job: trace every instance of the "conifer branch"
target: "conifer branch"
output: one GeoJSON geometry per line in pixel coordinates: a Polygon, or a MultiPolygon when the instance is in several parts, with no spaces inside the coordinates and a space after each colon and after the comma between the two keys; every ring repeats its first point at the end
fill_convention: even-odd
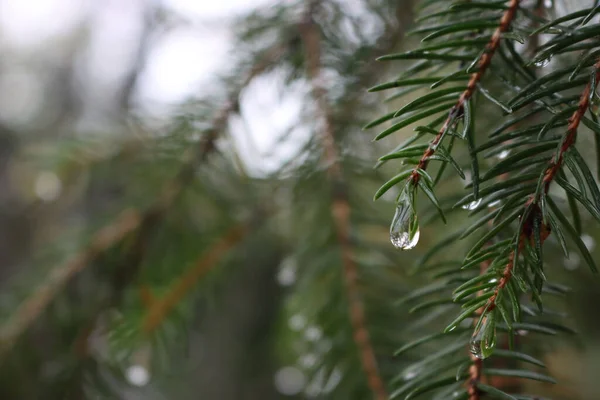
{"type": "Polygon", "coordinates": [[[570,118],[565,137],[561,145],[558,155],[552,159],[543,179],[545,193],[547,193],[550,185],[559,169],[562,163],[565,152],[574,144],[577,134],[577,130],[582,118],[589,108],[591,98],[590,94],[595,91],[600,79],[600,59],[594,65],[594,78],[586,86],[580,98],[577,109],[570,118]]]}
{"type": "Polygon", "coordinates": [[[53,270],[45,283],[36,289],[34,293],[17,308],[12,316],[0,329],[0,357],[4,355],[25,330],[34,322],[66,284],[76,275],[99,256],[133,232],[141,225],[142,217],[137,210],[127,209],[120,214],[115,221],[98,231],[92,238],[88,246],[64,265],[53,270]]]}
{"type": "MultiPolygon", "coordinates": [[[[186,185],[193,177],[193,172],[197,163],[202,162],[213,149],[216,138],[216,130],[212,130],[194,151],[190,153],[180,170],[173,179],[165,184],[157,201],[143,212],[135,209],[126,209],[111,223],[101,229],[93,235],[88,246],[73,257],[66,264],[59,267],[51,272],[48,282],[36,289],[34,293],[19,306],[12,317],[0,330],[0,355],[6,350],[11,347],[16,340],[38,317],[67,283],[84,268],[89,265],[132,233],[138,232],[138,237],[134,246],[139,246],[140,230],[154,223],[175,201],[186,185]]],[[[215,126],[223,127],[231,110],[231,105],[228,105],[219,115],[215,121],[215,126]]]]}
{"type": "MultiPolygon", "coordinates": [[[[469,378],[467,382],[467,386],[468,400],[480,400],[480,394],[479,390],[477,386],[481,379],[483,367],[483,360],[476,357],[469,350],[469,354],[472,364],[469,369],[469,378]]],[[[480,274],[483,275],[487,270],[490,264],[490,260],[485,260],[480,265],[480,274]]],[[[485,311],[485,307],[481,307],[476,311],[476,315],[481,315],[485,311]]],[[[478,296],[482,295],[484,291],[479,291],[478,296]]],[[[478,320],[474,319],[473,324],[475,326],[478,320]]]]}
{"type": "Polygon", "coordinates": [[[508,30],[515,17],[520,0],[511,0],[506,10],[500,20],[499,26],[497,27],[490,40],[486,45],[482,55],[478,62],[477,70],[472,73],[466,88],[459,98],[457,102],[450,110],[448,116],[422,156],[417,165],[413,170],[410,179],[415,187],[420,179],[419,170],[426,170],[430,157],[434,154],[438,144],[442,139],[446,131],[450,129],[456,118],[463,114],[465,102],[471,98],[489,66],[502,38],[502,34],[508,30]]]}
{"type": "MultiPolygon", "coordinates": [[[[581,94],[577,109],[573,113],[569,120],[568,126],[560,147],[558,154],[554,155],[544,173],[542,183],[544,184],[543,193],[539,194],[544,197],[548,193],[550,185],[561,167],[564,155],[575,142],[579,125],[584,115],[587,111],[590,105],[590,94],[595,91],[600,77],[600,60],[594,64],[594,76],[586,86],[581,94]]],[[[523,223],[519,236],[517,247],[517,254],[521,253],[525,245],[529,240],[533,245],[533,218],[542,211],[534,204],[539,200],[536,196],[536,194],[532,194],[529,199],[525,204],[524,209],[533,205],[534,207],[533,211],[526,216],[527,220],[523,223]]],[[[515,259],[516,255],[514,250],[511,252],[503,273],[493,294],[489,299],[486,306],[488,312],[493,310],[496,305],[496,301],[499,291],[505,287],[511,278],[514,266],[516,265],[515,259]]],[[[542,245],[551,233],[550,227],[542,223],[540,235],[540,241],[542,245]]]]}
{"type": "Polygon", "coordinates": [[[122,267],[117,271],[114,284],[117,294],[130,282],[135,275],[144,256],[150,239],[159,222],[163,219],[167,211],[187,185],[193,180],[195,169],[206,160],[207,156],[214,150],[216,141],[221,133],[226,130],[230,115],[239,111],[239,98],[241,93],[253,79],[262,74],[271,67],[283,54],[286,49],[282,46],[273,46],[260,56],[241,82],[232,90],[228,100],[214,119],[210,130],[205,135],[199,145],[192,147],[185,157],[181,168],[173,180],[167,183],[158,201],[145,212],[141,226],[137,231],[137,235],[128,252],[123,258],[122,267]]]}
{"type": "Polygon", "coordinates": [[[117,218],[94,234],[88,245],[65,264],[58,267],[51,272],[49,279],[18,307],[11,318],[0,329],[0,357],[11,347],[21,334],[34,322],[66,284],[83,269],[130,235],[136,233],[137,235],[126,258],[132,264],[122,266],[117,272],[116,284],[117,292],[133,279],[143,256],[145,245],[153,229],[193,179],[195,170],[199,164],[203,163],[214,148],[219,134],[224,130],[231,114],[237,112],[239,95],[252,79],[266,71],[282,55],[282,47],[271,48],[251,69],[241,84],[232,94],[229,100],[219,112],[213,121],[211,129],[206,133],[198,145],[189,149],[179,170],[173,178],[165,184],[156,201],[145,210],[127,209],[121,212],[117,218]]]}
{"type": "Polygon", "coordinates": [[[153,299],[149,305],[149,309],[142,323],[142,329],[143,333],[148,334],[152,333],[167,317],[180,301],[187,296],[201,278],[207,274],[228,252],[232,248],[242,240],[249,229],[248,225],[237,225],[233,227],[214,244],[208,248],[208,252],[204,254],[186,271],[172,284],[165,295],[158,299],[153,299]]]}
{"type": "MultiPolygon", "coordinates": [[[[520,10],[523,1],[513,0],[496,3],[462,2],[446,8],[442,1],[435,7],[425,0],[422,21],[436,21],[415,29],[414,33],[430,33],[424,40],[434,44],[416,50],[384,56],[381,60],[420,60],[395,80],[372,87],[373,92],[394,88],[403,88],[388,99],[400,97],[431,85],[432,89],[451,81],[463,81],[461,85],[418,96],[401,108],[367,124],[366,129],[399,117],[403,119],[376,135],[378,140],[428,117],[438,115],[435,119],[415,128],[416,133],[381,158],[378,165],[395,158],[413,166],[390,179],[375,194],[376,199],[399,182],[422,187],[434,206],[440,210],[439,201],[431,193],[431,188],[442,175],[443,168],[434,181],[425,170],[430,160],[456,164],[445,147],[439,147],[447,134],[457,136],[456,132],[448,133],[463,119],[463,137],[468,140],[473,176],[473,191],[455,204],[471,211],[469,216],[481,213],[486,214],[469,225],[465,234],[458,232],[427,252],[422,264],[458,237],[465,238],[487,223],[491,229],[471,247],[459,270],[449,263],[428,264],[428,268],[440,282],[406,297],[424,299],[411,310],[420,310],[446,303],[446,298],[437,296],[429,298],[430,290],[443,290],[451,275],[469,273],[452,294],[452,301],[461,303],[462,312],[445,328],[444,333],[454,331],[467,317],[473,317],[475,329],[470,340],[471,361],[458,367],[456,378],[462,377],[462,382],[455,384],[453,377],[432,380],[428,372],[421,373],[416,383],[405,382],[394,394],[408,393],[408,398],[447,386],[437,397],[460,396],[470,400],[479,400],[484,397],[514,398],[504,391],[505,376],[556,382],[549,376],[517,369],[513,363],[492,361],[495,368],[485,368],[482,360],[492,355],[496,344],[498,323],[506,322],[498,328],[509,331],[508,340],[512,343],[512,329],[533,328],[538,314],[521,301],[520,293],[530,293],[541,314],[543,306],[540,293],[554,290],[556,286],[545,282],[543,245],[553,230],[566,254],[564,231],[578,248],[594,273],[598,268],[581,237],[582,227],[577,202],[599,220],[598,199],[600,195],[585,159],[573,147],[580,122],[598,133],[597,119],[592,113],[589,120],[584,116],[597,95],[595,86],[600,78],[600,60],[594,65],[591,79],[581,76],[594,62],[598,54],[597,46],[588,41],[593,34],[591,28],[556,29],[554,38],[539,46],[537,35],[524,40],[515,24],[517,10],[534,25],[533,35],[566,21],[579,20],[582,27],[594,13],[587,8],[536,27],[544,22],[542,1],[537,1],[520,10]],[[476,89],[511,116],[490,134],[490,139],[477,148],[474,143],[474,124],[480,120],[475,117],[473,99],[476,89]],[[495,73],[491,60],[494,56],[505,64],[511,75],[507,76],[500,71],[495,77],[517,94],[506,105],[503,93],[481,88],[484,76],[495,73]],[[544,77],[537,77],[530,65],[543,66],[555,55],[562,53],[568,51],[584,50],[585,57],[571,65],[557,67],[544,77]],[[554,180],[565,190],[573,220],[573,226],[554,201],[548,190],[554,180]],[[446,74],[447,62],[469,61],[483,44],[486,48],[469,69],[446,74]],[[478,173],[477,153],[489,160],[498,159],[483,176],[478,173]],[[565,175],[568,168],[580,189],[571,184],[565,175]],[[517,227],[507,239],[503,232],[516,223],[517,227]],[[559,92],[577,89],[580,95],[563,95],[559,92]],[[485,29],[494,29],[493,36],[481,37],[485,29]],[[478,191],[479,181],[489,182],[494,177],[494,181],[478,191]],[[426,143],[417,143],[425,134],[433,134],[426,143]],[[529,63],[523,57],[534,50],[533,60],[529,63]],[[551,121],[545,121],[540,113],[552,113],[551,121]],[[512,46],[512,39],[526,45],[522,47],[512,46]],[[523,121],[527,122],[523,129],[512,129],[523,121]],[[522,113],[512,113],[529,105],[533,106],[522,113]],[[457,392],[453,385],[463,385],[462,392],[457,392]],[[566,126],[549,137],[548,132],[566,126]],[[433,39],[448,36],[447,41],[433,39]],[[495,11],[482,12],[487,7],[495,11]],[[476,30],[481,34],[467,33],[476,30]]],[[[498,349],[497,354],[501,360],[527,358],[527,354],[514,350],[498,349]]],[[[437,336],[424,337],[400,349],[400,353],[437,336]]],[[[415,369],[429,363],[432,357],[414,364],[415,369]]],[[[439,370],[454,368],[450,358],[439,370]]],[[[544,366],[539,360],[529,359],[532,364],[544,366]]],[[[509,394],[517,385],[514,381],[508,389],[509,394]]],[[[455,166],[460,176],[465,177],[459,167],[455,166]]]]}
{"type": "Polygon", "coordinates": [[[469,370],[469,376],[467,392],[469,397],[467,398],[470,400],[480,400],[480,393],[477,385],[481,380],[482,373],[483,367],[483,360],[478,358],[471,354],[470,357],[472,364],[469,370]]]}
{"type": "MultiPolygon", "coordinates": [[[[543,181],[544,185],[544,195],[548,193],[549,186],[562,162],[564,154],[575,141],[578,126],[589,105],[591,91],[596,89],[592,86],[592,82],[597,82],[600,77],[600,60],[594,65],[596,77],[585,88],[581,96],[577,109],[570,119],[566,135],[560,149],[557,157],[552,159],[544,175],[543,181]]],[[[483,366],[483,360],[478,358],[471,354],[470,357],[473,363],[469,370],[468,390],[469,400],[480,400],[480,394],[476,384],[481,380],[483,366]]],[[[476,314],[480,316],[484,312],[493,310],[496,306],[495,302],[500,290],[507,285],[512,273],[514,262],[515,253],[511,252],[509,259],[499,283],[492,296],[486,304],[477,310],[476,314]]],[[[531,236],[531,227],[527,224],[523,224],[523,229],[520,234],[518,246],[518,253],[521,253],[527,239],[533,244],[533,239],[531,236]]],[[[540,236],[541,245],[546,240],[550,233],[550,229],[544,224],[542,224],[540,236]]],[[[480,273],[484,274],[491,262],[489,259],[481,263],[480,273]]],[[[533,200],[533,195],[527,204],[528,206],[533,200]]],[[[478,296],[482,295],[484,291],[479,291],[478,296]]]]}
{"type": "Polygon", "coordinates": [[[333,203],[331,209],[336,235],[340,248],[346,289],[348,298],[350,319],[353,331],[353,337],[358,349],[363,370],[366,376],[368,385],[376,400],[388,400],[388,395],[380,375],[375,354],[366,325],[365,313],[358,285],[358,269],[354,258],[353,249],[350,238],[350,206],[348,201],[343,172],[335,142],[334,130],[331,120],[331,113],[326,97],[326,91],[323,85],[321,70],[321,39],[319,29],[313,18],[314,13],[319,3],[319,0],[310,0],[304,22],[301,26],[301,33],[304,45],[306,68],[307,73],[312,89],[312,94],[319,114],[318,119],[321,125],[321,138],[323,150],[323,160],[332,184],[333,203]]]}

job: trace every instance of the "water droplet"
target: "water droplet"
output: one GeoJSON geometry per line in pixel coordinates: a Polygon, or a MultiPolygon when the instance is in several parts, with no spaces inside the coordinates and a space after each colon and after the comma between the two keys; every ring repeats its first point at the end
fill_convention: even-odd
{"type": "Polygon", "coordinates": [[[470,342],[470,351],[477,359],[484,359],[488,357],[492,354],[496,344],[496,337],[495,320],[486,316],[479,329],[474,332],[470,342]]]}
{"type": "Polygon", "coordinates": [[[549,9],[553,7],[553,0],[544,0],[544,4],[543,2],[545,8],[549,9]]]}
{"type": "Polygon", "coordinates": [[[492,208],[497,206],[501,204],[501,200],[497,200],[490,202],[487,207],[490,208],[492,208]]]}
{"type": "Polygon", "coordinates": [[[398,201],[396,211],[390,227],[390,240],[395,247],[402,250],[408,250],[413,248],[417,245],[420,235],[417,216],[411,199],[404,191],[398,201]]]}
{"type": "Polygon", "coordinates": [[[507,158],[510,153],[510,150],[502,150],[497,156],[497,157],[499,160],[503,160],[503,159],[507,158]]]}
{"type": "Polygon", "coordinates": [[[402,378],[406,381],[410,380],[416,377],[418,372],[418,370],[413,369],[405,371],[402,375],[402,378]]]}
{"type": "Polygon", "coordinates": [[[552,58],[550,55],[549,57],[541,59],[535,59],[534,62],[534,66],[542,68],[548,65],[552,59],[552,58]]]}
{"type": "Polygon", "coordinates": [[[482,199],[480,198],[462,206],[462,209],[469,210],[473,210],[477,208],[481,203],[482,199]]]}

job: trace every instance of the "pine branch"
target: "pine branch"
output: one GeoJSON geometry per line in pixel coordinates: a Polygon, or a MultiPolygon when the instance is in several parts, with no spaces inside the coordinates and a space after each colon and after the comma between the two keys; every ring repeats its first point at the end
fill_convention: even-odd
{"type": "Polygon", "coordinates": [[[284,53],[286,47],[280,46],[273,46],[260,55],[247,73],[243,80],[233,88],[226,103],[213,121],[211,130],[207,132],[202,142],[192,149],[182,167],[170,185],[166,186],[161,200],[147,210],[142,225],[122,264],[124,267],[118,270],[115,285],[117,291],[128,284],[136,272],[143,258],[153,233],[169,208],[184,188],[193,178],[196,167],[205,161],[214,148],[217,138],[226,128],[227,123],[231,114],[238,112],[241,92],[249,85],[251,81],[262,74],[274,65],[284,53]]]}
{"type": "MultiPolygon", "coordinates": [[[[1,355],[12,346],[16,340],[38,317],[67,283],[84,268],[94,262],[100,256],[118,244],[130,234],[136,232],[152,223],[172,205],[192,178],[195,167],[198,163],[205,160],[207,156],[214,148],[214,142],[217,136],[216,129],[208,133],[198,147],[191,152],[174,178],[165,184],[158,200],[146,210],[142,212],[134,209],[128,209],[120,213],[116,219],[93,235],[88,246],[72,258],[64,265],[57,268],[51,273],[49,281],[41,287],[36,289],[34,293],[19,306],[14,315],[0,330],[1,355]]],[[[232,106],[228,105],[215,120],[215,127],[223,128],[229,114],[232,110],[232,106]]]]}
{"type": "Polygon", "coordinates": [[[12,318],[0,328],[0,357],[9,350],[17,339],[38,317],[68,282],[82,270],[131,234],[138,233],[126,258],[133,263],[122,267],[117,273],[116,283],[118,291],[123,288],[133,279],[143,256],[144,249],[152,231],[188,185],[193,180],[195,170],[199,164],[203,163],[214,149],[219,133],[224,130],[231,114],[238,110],[238,100],[240,93],[250,81],[268,69],[281,55],[281,48],[273,48],[252,68],[242,83],[232,94],[228,103],[222,108],[213,121],[211,129],[207,132],[199,144],[188,151],[177,174],[164,185],[157,201],[145,210],[128,209],[121,212],[115,220],[94,234],[88,245],[64,265],[57,267],[51,274],[48,282],[36,289],[34,293],[20,305],[14,313],[12,318]]]}
{"type": "MultiPolygon", "coordinates": [[[[470,400],[480,400],[480,393],[477,386],[481,380],[482,373],[483,367],[483,360],[478,358],[473,354],[469,350],[469,354],[472,364],[469,369],[469,379],[467,382],[467,392],[470,400]]],[[[490,264],[490,260],[485,260],[480,265],[480,275],[484,274],[487,270],[490,264]]],[[[486,310],[483,306],[476,311],[476,315],[480,315],[486,310]]],[[[474,319],[473,323],[474,327],[477,323],[477,319],[474,319]]],[[[478,296],[482,295],[484,291],[479,291],[478,296]]]]}
{"type": "Polygon", "coordinates": [[[127,209],[120,214],[115,221],[98,231],[92,238],[88,246],[65,264],[55,269],[50,275],[47,281],[40,287],[16,309],[13,315],[0,329],[0,359],[13,345],[18,338],[39,316],[69,281],[77,274],[102,254],[136,230],[141,225],[142,217],[137,210],[127,209]]]}
{"type": "MultiPolygon", "coordinates": [[[[459,207],[470,210],[469,216],[482,215],[427,251],[420,264],[438,281],[406,297],[412,300],[424,298],[436,293],[432,299],[423,299],[410,312],[436,308],[433,315],[451,302],[461,305],[461,313],[447,325],[443,334],[424,337],[402,347],[401,352],[429,341],[443,341],[446,334],[469,331],[459,325],[470,317],[474,318],[474,327],[470,343],[471,357],[459,365],[455,376],[432,380],[433,375],[425,365],[437,371],[431,356],[408,367],[403,385],[392,396],[406,395],[407,399],[429,391],[441,390],[435,398],[458,397],[473,400],[486,396],[511,399],[520,397],[503,392],[496,378],[504,376],[555,382],[551,377],[537,372],[516,369],[508,364],[503,368],[483,368],[482,360],[492,355],[496,346],[497,330],[508,331],[509,349],[496,350],[499,357],[522,361],[543,367],[543,363],[526,354],[512,349],[514,330],[545,333],[546,321],[534,322],[543,311],[542,293],[553,293],[555,285],[545,280],[543,246],[552,230],[566,255],[567,248],[563,231],[572,239],[593,272],[598,272],[593,258],[580,237],[582,224],[577,201],[600,221],[599,190],[585,160],[574,146],[579,124],[583,123],[597,135],[600,130],[594,113],[584,116],[593,101],[599,69],[597,43],[590,40],[596,27],[582,27],[588,19],[590,10],[582,10],[546,24],[542,31],[561,22],[580,19],[569,26],[556,28],[555,37],[539,46],[536,29],[527,41],[521,34],[529,30],[524,23],[512,28],[520,2],[458,2],[446,7],[444,2],[423,2],[422,21],[437,21],[415,29],[414,33],[430,33],[423,41],[431,43],[416,50],[384,56],[381,60],[419,60],[395,80],[374,86],[372,92],[402,87],[396,98],[420,88],[436,88],[449,82],[464,81],[464,85],[441,89],[413,98],[399,109],[369,123],[366,128],[397,118],[402,118],[376,136],[376,141],[431,116],[436,118],[415,128],[416,133],[381,158],[378,165],[397,158],[412,166],[387,181],[375,194],[376,199],[396,184],[406,182],[397,200],[398,209],[391,228],[392,242],[400,249],[413,248],[418,227],[414,201],[418,183],[442,218],[459,207]],[[472,168],[472,192],[456,202],[451,196],[438,200],[432,190],[442,175],[445,166],[450,163],[464,180],[460,164],[451,157],[452,141],[461,136],[467,141],[472,168]],[[475,147],[475,126],[485,105],[473,102],[476,90],[510,116],[491,132],[484,144],[475,147]],[[437,253],[488,224],[489,228],[470,248],[464,259],[423,265],[437,253]],[[553,56],[582,49],[586,55],[573,63],[555,68],[545,76],[537,77],[531,64],[541,67],[553,56]],[[548,194],[553,180],[565,190],[573,218],[574,227],[548,194]],[[443,162],[435,180],[425,171],[430,160],[443,162]],[[492,162],[483,175],[479,174],[478,153],[492,162]],[[539,312],[534,311],[519,297],[521,293],[529,293],[539,312]],[[485,52],[465,70],[464,61],[471,60],[484,44],[485,52]],[[448,65],[460,61],[460,71],[444,74],[448,65]],[[539,52],[530,63],[522,59],[533,48],[539,52]],[[499,84],[514,92],[514,97],[507,101],[499,84]],[[442,292],[455,283],[459,284],[448,299],[442,292]],[[487,89],[481,87],[484,75],[492,75],[487,89]],[[429,133],[433,139],[421,144],[414,143],[429,133]],[[394,242],[395,236],[408,236],[410,242],[394,242]],[[593,65],[592,79],[581,75],[593,65]],[[572,185],[567,176],[567,167],[578,185],[572,185]],[[536,121],[518,129],[511,129],[525,121],[536,121]],[[579,96],[560,92],[579,89],[579,96]],[[462,117],[462,135],[455,130],[462,117]],[[498,67],[491,61],[495,53],[499,59],[498,67]],[[526,46],[516,48],[512,41],[518,41],[526,46]],[[451,137],[446,149],[445,134],[451,137]],[[485,30],[494,28],[491,38],[485,30]],[[480,191],[479,182],[487,182],[480,191]]],[[[542,1],[519,9],[519,15],[536,25],[547,22],[540,16],[542,1]]],[[[443,347],[436,355],[449,357],[436,368],[444,372],[457,366],[443,347]]]]}
{"type": "MultiPolygon", "coordinates": [[[[564,155],[575,142],[578,127],[590,104],[590,94],[595,91],[600,75],[600,60],[594,66],[593,77],[582,92],[577,108],[569,120],[568,127],[557,154],[553,156],[542,176],[543,191],[532,194],[523,207],[521,217],[527,219],[522,223],[518,237],[517,249],[510,252],[505,268],[492,295],[483,307],[478,310],[478,314],[484,313],[489,314],[496,308],[500,291],[506,287],[513,275],[513,270],[517,264],[516,258],[522,253],[525,246],[529,241],[533,247],[537,246],[541,247],[552,231],[544,222],[540,223],[539,231],[536,239],[533,226],[536,219],[541,220],[542,210],[536,205],[542,199],[539,197],[548,195],[550,185],[561,167],[564,155]]],[[[479,400],[479,392],[477,385],[480,379],[482,370],[482,360],[472,356],[473,363],[470,369],[470,377],[468,385],[469,400],[479,400]]],[[[482,295],[483,291],[479,291],[478,297],[482,295]]]]}
{"type": "MultiPolygon", "coordinates": [[[[224,130],[230,115],[237,111],[237,97],[232,96],[232,100],[223,107],[213,122],[211,130],[207,132],[203,139],[199,144],[188,151],[180,169],[173,179],[165,184],[158,200],[143,212],[139,224],[134,231],[136,235],[127,252],[123,257],[113,279],[114,293],[114,302],[118,303],[123,290],[136,276],[153,234],[160,223],[165,217],[168,211],[188,185],[193,179],[197,166],[205,162],[209,154],[214,150],[216,141],[220,132],[224,130]]],[[[117,243],[122,239],[116,238],[113,245],[117,243]]]]}
{"type": "MultiPolygon", "coordinates": [[[[594,70],[593,77],[584,89],[580,97],[577,110],[572,115],[569,121],[568,127],[561,144],[558,154],[553,156],[543,175],[543,193],[538,194],[534,193],[525,204],[523,212],[529,207],[534,206],[533,212],[522,216],[527,219],[522,225],[518,241],[517,250],[510,253],[508,262],[500,279],[494,293],[487,303],[486,308],[490,313],[496,306],[496,301],[499,291],[507,285],[512,275],[516,262],[515,258],[521,253],[527,241],[534,243],[533,230],[533,219],[542,212],[536,204],[541,199],[538,197],[547,195],[550,186],[561,166],[563,161],[564,155],[575,142],[579,125],[590,104],[590,93],[594,92],[600,79],[600,59],[594,66],[594,70]]],[[[550,234],[551,230],[545,223],[541,225],[540,245],[542,245],[550,234]]]]}
{"type": "MultiPolygon", "coordinates": [[[[549,195],[550,184],[561,175],[563,162],[572,168],[573,159],[569,159],[569,151],[575,142],[578,128],[590,106],[592,96],[595,92],[600,73],[600,60],[593,67],[592,76],[579,97],[579,101],[567,124],[567,129],[560,139],[556,139],[550,148],[558,146],[555,154],[548,160],[547,156],[542,157],[542,165],[538,174],[527,174],[521,179],[530,182],[538,175],[537,190],[534,183],[528,183],[526,188],[521,191],[523,204],[514,206],[509,216],[497,225],[490,218],[498,215],[490,213],[475,224],[479,226],[487,221],[492,229],[471,250],[467,256],[463,269],[475,266],[477,262],[485,262],[486,268],[481,264],[479,276],[468,279],[455,290],[454,301],[462,301],[469,296],[475,295],[473,299],[464,304],[465,311],[446,328],[446,333],[456,329],[458,323],[469,316],[476,315],[475,331],[471,343],[473,355],[466,385],[469,400],[479,400],[482,392],[501,395],[502,392],[496,387],[487,384],[497,385],[494,379],[485,384],[481,380],[483,369],[482,359],[488,357],[495,346],[496,336],[496,320],[500,314],[512,336],[512,326],[521,323],[519,300],[510,285],[514,285],[513,279],[517,281],[516,285],[526,292],[525,284],[529,283],[532,297],[542,311],[540,295],[545,278],[542,267],[542,246],[552,232],[545,219],[557,218],[569,230],[581,249],[586,246],[577,242],[577,234],[561,214],[549,195]],[[520,218],[518,230],[514,239],[501,240],[497,243],[490,241],[515,218],[520,218]],[[512,319],[504,307],[502,299],[508,297],[512,305],[512,319]],[[534,275],[534,282],[529,277],[528,267],[534,275]],[[481,246],[487,241],[490,252],[481,246]],[[492,259],[494,268],[488,272],[488,266],[492,266],[492,259]],[[544,210],[546,201],[550,210],[544,210]]],[[[511,374],[510,376],[554,382],[552,378],[545,375],[541,376],[525,371],[513,371],[509,369],[490,369],[489,374],[511,374]]],[[[501,175],[496,187],[509,186],[512,182],[501,175]]],[[[596,183],[588,179],[589,190],[594,190],[596,183]]],[[[590,257],[586,250],[582,251],[587,261],[590,257]]],[[[540,125],[533,127],[533,132],[542,129],[540,125]]],[[[558,182],[565,188],[564,179],[558,182]]],[[[594,270],[593,261],[588,261],[594,270]]],[[[507,394],[502,394],[507,398],[512,398],[507,394]]],[[[493,191],[487,189],[486,195],[493,191]]],[[[557,229],[558,235],[562,235],[557,229]]]]}
{"type": "MultiPolygon", "coordinates": [[[[469,356],[472,363],[469,369],[469,378],[467,385],[468,400],[480,400],[480,390],[478,389],[478,385],[481,381],[483,366],[483,360],[475,356],[469,349],[469,356]]],[[[480,275],[485,274],[490,266],[491,262],[490,258],[480,262],[480,275]]],[[[485,304],[477,310],[475,314],[477,316],[481,316],[486,310],[485,304]]],[[[477,292],[477,296],[482,296],[485,292],[481,290],[477,292]]],[[[477,318],[473,320],[474,329],[477,325],[478,319],[477,318]]],[[[488,221],[488,225],[491,229],[493,226],[492,221],[488,221]]],[[[503,180],[507,177],[501,174],[500,179],[503,180]]]]}
{"type": "Polygon", "coordinates": [[[478,358],[471,354],[470,357],[472,364],[469,370],[469,379],[467,385],[468,389],[467,390],[469,400],[480,400],[480,392],[477,386],[481,381],[482,374],[483,368],[483,360],[478,358]]]}
{"type": "Polygon", "coordinates": [[[340,245],[345,282],[349,305],[349,311],[354,340],[358,348],[363,371],[366,375],[369,388],[377,400],[388,400],[388,395],[378,369],[377,361],[366,325],[365,313],[358,286],[358,269],[354,258],[353,249],[350,239],[350,206],[348,201],[343,172],[335,142],[334,131],[331,119],[331,112],[326,97],[326,91],[323,86],[321,66],[321,39],[318,25],[314,22],[313,15],[321,1],[311,0],[301,28],[301,33],[304,44],[306,68],[307,74],[312,88],[312,92],[322,129],[321,136],[323,152],[323,162],[326,166],[332,184],[333,198],[331,212],[334,222],[337,239],[340,245]]]}
{"type": "Polygon", "coordinates": [[[228,252],[244,238],[249,229],[249,225],[236,225],[223,235],[214,245],[210,246],[208,252],[204,254],[186,271],[174,282],[163,297],[159,299],[152,299],[149,305],[149,309],[142,323],[142,331],[146,334],[152,333],[165,319],[181,300],[187,296],[201,278],[207,274],[228,252]]]}
{"type": "Polygon", "coordinates": [[[575,142],[579,125],[583,117],[589,108],[590,105],[591,95],[595,91],[600,79],[600,59],[594,65],[594,77],[586,86],[580,97],[577,110],[573,114],[569,120],[566,134],[559,151],[558,156],[554,157],[550,163],[550,165],[547,169],[543,179],[544,185],[544,192],[548,193],[549,187],[560,167],[563,161],[564,154],[575,142]]]}
{"type": "Polygon", "coordinates": [[[474,94],[478,85],[490,64],[502,38],[502,34],[508,30],[515,17],[520,0],[511,0],[500,21],[499,25],[492,36],[490,40],[486,45],[482,55],[478,62],[478,67],[476,71],[472,73],[466,89],[461,94],[457,102],[451,109],[445,121],[435,137],[431,142],[411,174],[412,185],[417,186],[420,177],[419,170],[426,170],[429,161],[446,132],[450,129],[457,117],[464,113],[464,108],[465,104],[474,94]]]}

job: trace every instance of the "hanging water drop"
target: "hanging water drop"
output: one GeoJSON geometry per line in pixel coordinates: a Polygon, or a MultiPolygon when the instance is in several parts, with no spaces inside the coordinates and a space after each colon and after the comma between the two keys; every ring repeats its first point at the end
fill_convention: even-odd
{"type": "Polygon", "coordinates": [[[541,59],[536,59],[534,62],[534,66],[542,68],[548,65],[552,59],[552,56],[549,56],[549,57],[541,59]]]}
{"type": "Polygon", "coordinates": [[[545,8],[549,9],[553,7],[553,0],[544,0],[544,4],[543,2],[545,8]]]}
{"type": "Polygon", "coordinates": [[[417,376],[417,371],[415,370],[407,370],[409,371],[405,371],[402,375],[402,378],[406,381],[410,380],[417,376]]]}
{"type": "Polygon", "coordinates": [[[475,209],[481,204],[482,198],[480,198],[462,206],[462,209],[469,210],[473,210],[475,209]]]}
{"type": "Polygon", "coordinates": [[[470,342],[470,351],[477,359],[484,359],[488,357],[492,354],[496,344],[496,336],[495,319],[488,316],[486,316],[478,329],[474,332],[470,342]]]}
{"type": "Polygon", "coordinates": [[[502,150],[497,156],[498,159],[501,160],[505,159],[506,158],[510,155],[510,150],[502,150]]]}
{"type": "Polygon", "coordinates": [[[591,95],[590,104],[590,110],[594,115],[599,116],[600,116],[600,92],[599,94],[597,90],[594,90],[591,95]]]}
{"type": "Polygon", "coordinates": [[[396,211],[390,227],[390,240],[395,247],[402,250],[408,250],[413,248],[417,245],[420,235],[417,217],[412,199],[407,193],[405,188],[398,201],[396,211]]]}

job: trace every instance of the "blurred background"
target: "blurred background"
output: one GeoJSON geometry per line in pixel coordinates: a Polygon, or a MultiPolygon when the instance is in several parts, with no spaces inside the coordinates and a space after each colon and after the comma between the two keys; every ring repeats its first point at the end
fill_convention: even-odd
{"type": "MultiPolygon", "coordinates": [[[[393,352],[436,315],[415,316],[394,301],[426,281],[409,273],[413,262],[444,235],[446,228],[438,222],[422,226],[420,243],[413,252],[396,252],[389,242],[388,233],[396,191],[373,204],[372,193],[397,170],[398,166],[373,169],[377,157],[401,142],[405,133],[382,144],[370,143],[375,132],[361,130],[366,123],[398,107],[395,99],[365,92],[369,87],[402,73],[403,64],[374,62],[378,56],[412,46],[419,39],[404,35],[413,22],[413,0],[342,0],[322,2],[287,0],[0,0],[0,399],[40,399],[366,399],[372,396],[364,363],[365,352],[372,351],[384,382],[396,379],[411,359],[394,359],[393,352]],[[372,348],[366,348],[356,334],[361,326],[369,331],[372,348]],[[350,209],[348,224],[340,229],[340,206],[350,209]]],[[[545,343],[545,361],[561,385],[539,388],[555,399],[599,400],[600,332],[598,278],[591,278],[575,254],[566,260],[556,245],[547,251],[551,273],[575,289],[556,305],[569,315],[569,324],[579,333],[545,343]]],[[[580,1],[556,1],[547,6],[556,16],[581,6],[580,1]]],[[[585,220],[587,247],[597,255],[598,227],[585,220]]],[[[447,191],[460,181],[450,173],[438,190],[447,191]]],[[[467,212],[452,217],[455,226],[466,218],[467,212]]],[[[443,257],[462,254],[459,246],[443,257]]]]}

